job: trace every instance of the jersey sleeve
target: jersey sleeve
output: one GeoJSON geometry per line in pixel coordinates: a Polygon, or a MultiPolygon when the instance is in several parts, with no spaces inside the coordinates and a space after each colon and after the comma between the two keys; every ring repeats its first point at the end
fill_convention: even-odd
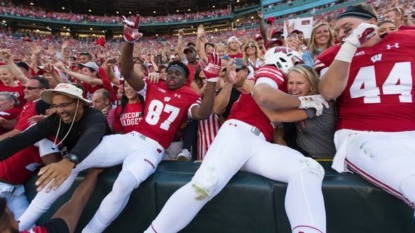
{"type": "Polygon", "coordinates": [[[255,86],[261,83],[265,83],[272,86],[274,88],[279,89],[283,88],[285,84],[285,80],[284,75],[281,70],[280,70],[273,66],[264,66],[259,69],[259,70],[255,77],[255,82],[256,82],[255,86]]]}
{"type": "Polygon", "coordinates": [[[335,57],[340,49],[340,45],[336,45],[324,51],[319,55],[317,57],[314,64],[314,68],[320,75],[321,76],[322,75],[321,71],[328,68],[334,60],[335,57]]]}

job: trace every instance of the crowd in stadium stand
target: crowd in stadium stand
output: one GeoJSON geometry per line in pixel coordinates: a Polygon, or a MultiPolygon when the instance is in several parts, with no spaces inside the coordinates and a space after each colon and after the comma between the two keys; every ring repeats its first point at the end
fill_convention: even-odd
{"type": "MultiPolygon", "coordinates": [[[[174,35],[144,36],[134,44],[132,69],[137,76],[145,76],[148,82],[164,82],[167,76],[167,67],[173,64],[187,76],[186,90],[192,91],[188,96],[204,98],[207,93],[209,79],[219,77],[214,90],[216,96],[207,117],[200,120],[185,119],[178,128],[173,139],[161,148],[166,150],[164,159],[187,160],[203,160],[215,136],[242,94],[254,94],[254,78],[268,63],[264,55],[272,48],[279,48],[282,57],[289,59],[273,60],[275,67],[263,73],[276,72],[288,81],[281,90],[287,89],[290,96],[301,96],[316,95],[321,65],[317,58],[323,52],[339,44],[344,38],[338,38],[333,26],[336,16],[346,9],[338,9],[322,15],[315,15],[310,38],[304,38],[304,33],[296,28],[287,27],[283,32],[283,22],[276,24],[266,23],[260,10],[255,17],[238,22],[235,30],[226,29],[206,31],[201,24],[195,33],[187,34],[180,30],[174,35]],[[235,79],[240,78],[243,82],[231,81],[229,61],[234,65],[235,79]],[[209,70],[205,63],[215,63],[217,69],[209,70]],[[307,87],[296,87],[305,83],[307,87]]],[[[122,74],[123,45],[129,45],[140,37],[136,34],[106,40],[99,36],[92,36],[77,40],[59,35],[47,35],[32,30],[20,29],[14,31],[4,26],[0,31],[0,123],[0,142],[23,132],[32,125],[55,116],[52,111],[68,108],[73,101],[52,106],[41,99],[41,90],[58,87],[63,84],[73,84],[83,91],[82,101],[91,102],[94,109],[108,125],[109,131],[122,134],[132,132],[143,119],[144,98],[141,92],[134,91],[141,84],[126,82],[122,74]]],[[[287,146],[310,158],[332,159],[336,151],[333,139],[337,119],[335,101],[328,101],[329,108],[305,107],[300,109],[302,118],[277,115],[265,116],[273,119],[272,132],[264,137],[276,144],[287,146]]],[[[413,3],[407,0],[389,3],[378,1],[372,3],[380,15],[378,36],[403,28],[414,26],[413,3]]],[[[76,22],[89,22],[122,24],[121,18],[117,16],[105,17],[54,12],[47,12],[39,8],[14,6],[10,5],[0,7],[0,14],[14,15],[42,19],[76,22]]],[[[230,14],[230,9],[219,9],[213,11],[142,18],[141,23],[163,22],[167,23],[216,17],[230,14]]],[[[27,170],[27,164],[6,161],[0,156],[0,166],[15,166],[12,171],[26,171],[19,180],[0,169],[0,183],[7,181],[17,185],[23,185],[36,169],[27,170]]],[[[23,153],[32,155],[37,165],[45,161],[39,158],[45,154],[34,146],[23,153]]],[[[28,203],[18,211],[17,218],[22,215],[28,203]]],[[[24,155],[17,153],[9,158],[21,159],[24,155]]],[[[22,222],[26,228],[31,227],[34,222],[22,222]]],[[[55,137],[52,149],[61,144],[55,137]]],[[[151,114],[157,114],[158,107],[154,105],[151,114]]],[[[288,19],[296,14],[290,14],[279,18],[288,19]]],[[[174,108],[163,111],[174,114],[174,108]]],[[[160,125],[168,129],[170,124],[160,125]]],[[[63,113],[62,119],[70,118],[63,113]]],[[[151,139],[160,145],[157,138],[151,139]]],[[[155,166],[151,161],[147,161],[150,165],[155,166]]],[[[135,182],[131,187],[139,186],[135,182]]],[[[149,137],[141,135],[145,140],[149,137]]],[[[75,121],[73,117],[71,128],[75,121]]],[[[49,147],[51,142],[45,142],[49,147]]]]}
{"type": "MultiPolygon", "coordinates": [[[[15,16],[27,17],[37,19],[51,20],[73,22],[84,22],[106,24],[120,24],[121,20],[121,15],[107,16],[101,16],[90,14],[75,14],[71,12],[69,13],[62,12],[46,11],[44,9],[32,6],[16,6],[10,3],[9,4],[0,6],[0,14],[15,16]]],[[[198,12],[191,12],[187,13],[173,14],[158,16],[151,16],[141,17],[141,22],[145,24],[160,23],[164,23],[183,22],[195,20],[205,19],[209,18],[216,17],[226,16],[230,14],[230,9],[214,9],[214,10],[198,12]]]]}

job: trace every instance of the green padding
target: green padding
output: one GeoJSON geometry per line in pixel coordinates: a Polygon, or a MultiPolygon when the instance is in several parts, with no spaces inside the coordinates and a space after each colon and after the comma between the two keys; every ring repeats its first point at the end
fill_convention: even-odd
{"type": "MultiPolygon", "coordinates": [[[[241,233],[266,232],[290,233],[290,227],[284,207],[286,184],[272,181],[259,176],[243,172],[239,172],[219,195],[206,205],[196,217],[182,232],[236,232],[241,233]]],[[[323,183],[323,190],[327,213],[328,233],[415,233],[414,211],[401,201],[358,177],[352,174],[339,174],[330,169],[330,163],[322,163],[326,170],[326,176],[323,183]]],[[[134,191],[126,208],[121,214],[111,225],[106,232],[143,232],[149,225],[171,195],[178,189],[190,181],[199,164],[191,162],[181,162],[167,161],[161,163],[155,174],[134,191]]],[[[97,187],[80,220],[77,232],[84,227],[92,217],[105,195],[110,191],[119,171],[113,168],[101,175],[97,187]]],[[[43,222],[51,217],[58,207],[68,199],[82,178],[78,178],[70,191],[63,197],[57,201],[50,210],[39,222],[43,222]]],[[[33,177],[26,185],[27,194],[30,200],[35,196],[34,183],[37,177],[33,177]]]]}

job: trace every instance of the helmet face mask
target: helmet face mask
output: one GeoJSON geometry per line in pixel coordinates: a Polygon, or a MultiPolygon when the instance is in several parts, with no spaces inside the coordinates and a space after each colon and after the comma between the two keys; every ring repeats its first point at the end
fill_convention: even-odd
{"type": "Polygon", "coordinates": [[[300,56],[295,50],[285,47],[276,47],[269,49],[266,53],[264,57],[265,59],[265,65],[273,65],[285,73],[287,73],[290,68],[298,64],[302,64],[304,63],[300,56]]]}

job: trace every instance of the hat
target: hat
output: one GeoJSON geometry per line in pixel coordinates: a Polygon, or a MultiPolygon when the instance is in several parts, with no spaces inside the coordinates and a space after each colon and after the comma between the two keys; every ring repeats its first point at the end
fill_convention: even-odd
{"type": "Polygon", "coordinates": [[[79,64],[79,66],[84,67],[86,67],[91,68],[97,72],[99,72],[99,66],[94,62],[88,62],[84,64],[79,64]]]}
{"type": "Polygon", "coordinates": [[[195,47],[196,46],[195,43],[191,42],[188,42],[186,45],[186,47],[190,47],[191,46],[195,47]]]}
{"type": "Polygon", "coordinates": [[[282,30],[274,29],[271,34],[271,38],[277,35],[277,34],[281,34],[279,35],[283,34],[283,31],[282,30]]]}
{"type": "Polygon", "coordinates": [[[103,47],[105,47],[105,37],[101,36],[103,37],[98,38],[94,43],[95,45],[99,45],[103,47]]]}
{"type": "Polygon", "coordinates": [[[258,33],[258,35],[257,33],[254,37],[255,42],[256,41],[260,39],[263,39],[262,35],[258,33]]]}
{"type": "Polygon", "coordinates": [[[228,43],[229,44],[231,42],[238,42],[238,44],[242,44],[236,36],[231,36],[228,40],[227,44],[228,43]]]}
{"type": "Polygon", "coordinates": [[[27,64],[27,63],[20,61],[16,63],[17,66],[23,68],[28,71],[29,71],[30,68],[29,67],[27,64]]]}
{"type": "Polygon", "coordinates": [[[190,46],[186,47],[183,51],[183,53],[186,53],[188,51],[192,52],[192,51],[196,52],[196,50],[193,46],[190,46]]]}
{"type": "Polygon", "coordinates": [[[83,101],[85,106],[89,106],[93,103],[92,102],[84,98],[83,97],[83,91],[79,88],[78,88],[74,85],[67,83],[60,83],[53,89],[47,89],[41,92],[41,99],[47,103],[51,104],[52,102],[52,98],[54,94],[60,94],[68,96],[75,99],[79,99],[79,100],[83,101]]]}
{"type": "Polygon", "coordinates": [[[283,46],[284,42],[283,44],[283,41],[275,38],[271,38],[273,39],[268,40],[265,46],[267,50],[271,45],[276,44],[278,45],[276,46],[283,46]]]}
{"type": "Polygon", "coordinates": [[[290,34],[296,33],[297,34],[303,34],[303,32],[297,29],[293,30],[290,34]]]}
{"type": "Polygon", "coordinates": [[[233,64],[235,64],[237,70],[249,67],[247,65],[242,58],[236,58],[233,60],[233,64]]]}

